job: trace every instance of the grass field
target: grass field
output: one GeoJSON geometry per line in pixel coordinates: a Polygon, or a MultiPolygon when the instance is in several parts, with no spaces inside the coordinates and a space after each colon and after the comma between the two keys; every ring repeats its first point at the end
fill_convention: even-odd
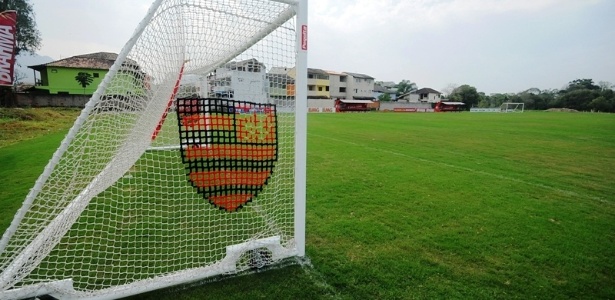
{"type": "MultiPolygon", "coordinates": [[[[615,299],[615,114],[525,112],[521,114],[458,113],[428,114],[371,113],[367,114],[310,114],[308,140],[307,254],[311,263],[242,276],[202,285],[159,291],[134,297],[140,299],[245,299],[249,298],[312,299],[610,299],[615,299]]],[[[55,131],[12,143],[7,132],[0,133],[0,231],[4,231],[21,202],[64,135],[55,131]]]]}

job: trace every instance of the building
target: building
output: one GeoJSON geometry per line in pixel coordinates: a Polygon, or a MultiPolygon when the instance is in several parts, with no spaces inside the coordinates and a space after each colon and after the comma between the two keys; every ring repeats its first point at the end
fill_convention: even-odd
{"type": "Polygon", "coordinates": [[[411,103],[436,103],[442,101],[441,97],[442,93],[430,88],[423,88],[399,96],[398,100],[405,100],[411,103]]]}
{"type": "MultiPolygon", "coordinates": [[[[307,82],[308,86],[307,93],[307,99],[330,99],[330,85],[329,74],[325,71],[320,69],[308,68],[307,71],[307,82]]],[[[296,70],[297,69],[293,68],[288,71],[287,75],[296,80],[296,70]]],[[[276,68],[275,72],[282,72],[286,68],[276,68]]]]}
{"type": "Polygon", "coordinates": [[[374,86],[373,92],[373,96],[376,100],[377,99],[384,94],[388,94],[390,98],[391,101],[395,101],[397,98],[397,94],[396,96],[397,89],[388,87],[381,84],[375,83],[374,86]]]}
{"type": "Polygon", "coordinates": [[[364,74],[345,72],[344,73],[347,77],[347,94],[346,99],[361,100],[374,100],[373,92],[374,88],[374,78],[370,76],[364,74]]]}
{"type": "Polygon", "coordinates": [[[209,97],[247,101],[258,103],[268,103],[269,84],[267,79],[266,66],[253,58],[247,60],[230,62],[217,69],[207,76],[207,81],[209,92],[209,97]]]}
{"type": "Polygon", "coordinates": [[[377,98],[374,95],[374,78],[364,74],[345,72],[327,71],[330,79],[331,93],[331,98],[336,99],[363,100],[373,100],[377,98]]]}
{"type": "Polygon", "coordinates": [[[179,89],[177,93],[176,97],[180,98],[183,97],[207,97],[208,91],[208,86],[207,81],[205,76],[194,74],[184,74],[181,80],[179,89]]]}
{"type": "Polygon", "coordinates": [[[333,71],[327,71],[329,76],[330,86],[330,97],[333,99],[347,99],[347,80],[348,76],[344,73],[333,71]]]}
{"type": "Polygon", "coordinates": [[[267,73],[267,79],[269,86],[269,97],[273,99],[286,100],[291,100],[295,99],[295,79],[285,74],[273,73],[267,73]]]}
{"type": "MultiPolygon", "coordinates": [[[[71,95],[92,95],[118,57],[116,53],[100,52],[75,56],[39,65],[29,66],[27,67],[39,72],[41,78],[35,78],[36,85],[33,91],[48,94],[71,95]],[[82,78],[89,78],[89,80],[78,81],[78,75],[82,78]],[[84,81],[85,87],[82,84],[84,81]]],[[[139,93],[144,91],[146,84],[146,77],[136,62],[128,59],[124,65],[124,69],[130,70],[130,72],[117,73],[115,84],[111,84],[107,93],[127,94],[130,93],[139,93]]]]}

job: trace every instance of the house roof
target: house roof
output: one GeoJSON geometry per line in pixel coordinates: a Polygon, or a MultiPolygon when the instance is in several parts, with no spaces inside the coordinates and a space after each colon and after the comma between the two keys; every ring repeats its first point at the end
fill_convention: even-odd
{"type": "Polygon", "coordinates": [[[384,87],[391,88],[396,86],[396,83],[391,81],[385,81],[387,82],[383,82],[380,84],[384,87]]]}
{"type": "Polygon", "coordinates": [[[344,99],[340,99],[340,101],[344,103],[359,104],[370,104],[374,102],[370,100],[354,100],[344,99]]]}
{"type": "MultiPolygon", "coordinates": [[[[87,54],[74,56],[67,58],[40,65],[28,66],[29,68],[39,71],[47,67],[55,67],[78,68],[96,69],[107,70],[111,68],[118,56],[118,54],[106,52],[99,52],[87,54]]],[[[131,64],[136,65],[135,61],[127,59],[131,64]]]]}
{"type": "Polygon", "coordinates": [[[373,90],[375,92],[381,92],[383,93],[387,91],[388,90],[384,87],[378,84],[375,84],[373,90]]]}
{"type": "Polygon", "coordinates": [[[411,92],[413,94],[430,94],[428,93],[436,94],[440,95],[441,93],[433,89],[429,88],[421,88],[421,89],[411,92]]]}
{"type": "Polygon", "coordinates": [[[352,76],[356,78],[373,79],[374,79],[374,78],[368,75],[358,73],[344,72],[344,73],[352,76]]]}
{"type": "Polygon", "coordinates": [[[370,101],[375,99],[374,97],[364,96],[353,96],[353,99],[356,100],[368,100],[370,101]]]}
{"type": "Polygon", "coordinates": [[[345,74],[341,72],[334,71],[328,70],[326,70],[327,73],[331,75],[345,76],[347,74],[345,74]]]}
{"type": "Polygon", "coordinates": [[[325,71],[320,69],[308,68],[307,71],[308,74],[319,74],[328,75],[329,73],[325,71]]]}

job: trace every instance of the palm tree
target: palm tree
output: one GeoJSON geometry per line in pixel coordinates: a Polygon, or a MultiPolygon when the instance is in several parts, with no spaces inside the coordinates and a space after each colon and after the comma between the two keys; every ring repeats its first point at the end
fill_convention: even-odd
{"type": "Polygon", "coordinates": [[[85,94],[85,88],[90,84],[93,82],[92,75],[86,72],[79,72],[75,78],[76,81],[82,86],[84,90],[83,94],[85,94]]]}

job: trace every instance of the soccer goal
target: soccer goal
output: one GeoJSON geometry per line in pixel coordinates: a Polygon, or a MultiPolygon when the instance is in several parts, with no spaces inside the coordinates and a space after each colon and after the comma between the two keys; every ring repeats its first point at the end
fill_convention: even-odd
{"type": "Polygon", "coordinates": [[[514,113],[522,113],[524,110],[524,103],[503,103],[500,108],[500,112],[507,113],[513,112],[514,113]]]}
{"type": "Polygon", "coordinates": [[[305,254],[305,196],[307,81],[307,0],[156,0],[118,56],[116,61],[32,188],[0,241],[0,299],[20,299],[48,295],[61,299],[113,299],[216,276],[246,272],[305,254]],[[271,70],[293,70],[282,75],[271,70]]]}

